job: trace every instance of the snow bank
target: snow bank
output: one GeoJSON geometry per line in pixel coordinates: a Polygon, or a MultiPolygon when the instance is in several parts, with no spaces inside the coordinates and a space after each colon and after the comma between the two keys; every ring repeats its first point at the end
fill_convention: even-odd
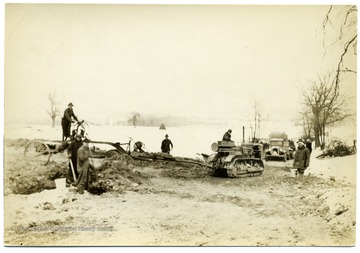
{"type": "Polygon", "coordinates": [[[337,180],[342,180],[354,185],[356,184],[356,155],[352,155],[343,157],[321,158],[322,159],[315,158],[323,152],[317,149],[312,152],[311,156],[310,165],[306,172],[308,174],[314,175],[326,178],[333,178],[337,180]]]}

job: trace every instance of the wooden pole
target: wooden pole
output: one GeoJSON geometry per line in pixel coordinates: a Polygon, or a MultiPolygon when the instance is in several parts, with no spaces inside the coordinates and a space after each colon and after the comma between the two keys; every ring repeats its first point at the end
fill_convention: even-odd
{"type": "Polygon", "coordinates": [[[243,144],[245,141],[245,127],[243,125],[243,144]]]}
{"type": "Polygon", "coordinates": [[[76,182],[77,181],[74,169],[73,164],[71,159],[69,159],[70,165],[72,171],[74,182],[76,182]]]}

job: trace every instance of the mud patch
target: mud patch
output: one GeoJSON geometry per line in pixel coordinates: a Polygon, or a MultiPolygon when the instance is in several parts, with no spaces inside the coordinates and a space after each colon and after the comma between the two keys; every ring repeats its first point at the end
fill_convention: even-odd
{"type": "Polygon", "coordinates": [[[123,158],[123,156],[118,157],[114,157],[104,159],[101,164],[97,169],[97,183],[91,186],[93,192],[96,188],[96,190],[105,192],[112,191],[118,192],[122,192],[126,190],[133,190],[143,183],[148,177],[141,174],[140,170],[136,169],[132,163],[132,159],[123,158]]]}
{"type": "Polygon", "coordinates": [[[57,186],[55,186],[54,180],[58,178],[64,178],[67,173],[67,168],[65,164],[61,164],[53,163],[47,166],[43,166],[39,164],[24,159],[23,150],[20,148],[11,147],[6,149],[5,153],[4,168],[4,194],[7,195],[12,193],[19,194],[29,194],[42,191],[46,189],[53,189],[57,186]]]}

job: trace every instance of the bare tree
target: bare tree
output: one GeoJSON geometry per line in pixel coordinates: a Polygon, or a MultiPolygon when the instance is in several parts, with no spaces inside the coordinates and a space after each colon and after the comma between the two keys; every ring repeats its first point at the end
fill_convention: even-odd
{"type": "Polygon", "coordinates": [[[323,78],[319,78],[317,82],[312,82],[311,87],[307,90],[302,92],[303,99],[306,109],[312,112],[313,122],[313,127],[315,138],[315,147],[319,147],[324,148],[326,143],[326,129],[330,126],[337,122],[338,122],[352,115],[345,111],[346,104],[346,100],[345,96],[340,94],[338,85],[335,78],[334,78],[329,74],[323,78]]]}
{"type": "Polygon", "coordinates": [[[305,138],[307,139],[311,139],[312,135],[313,137],[314,123],[314,118],[312,112],[309,108],[305,108],[301,113],[300,111],[300,120],[301,124],[303,127],[303,133],[305,138]]]}
{"type": "Polygon", "coordinates": [[[55,122],[56,118],[60,113],[60,109],[61,103],[58,99],[57,96],[56,91],[51,92],[53,93],[49,93],[48,98],[50,102],[50,110],[46,110],[47,114],[51,117],[52,121],[52,126],[54,129],[55,125],[55,122]]]}
{"type": "Polygon", "coordinates": [[[346,59],[352,56],[356,57],[357,53],[357,9],[356,5],[348,5],[335,8],[332,5],[329,9],[323,21],[323,25],[324,37],[323,43],[326,55],[327,44],[324,42],[329,38],[330,30],[334,30],[337,34],[336,38],[329,44],[333,46],[339,45],[343,48],[340,52],[339,58],[336,64],[335,85],[338,86],[340,82],[340,77],[342,73],[357,73],[357,71],[351,68],[356,68],[356,66],[350,66],[346,59]]]}

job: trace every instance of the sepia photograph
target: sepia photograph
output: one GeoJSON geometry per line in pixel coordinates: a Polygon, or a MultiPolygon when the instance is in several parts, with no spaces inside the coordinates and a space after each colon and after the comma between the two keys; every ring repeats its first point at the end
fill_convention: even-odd
{"type": "Polygon", "coordinates": [[[3,244],[10,247],[57,246],[114,246],[267,247],[271,246],[322,247],[354,247],[356,243],[357,71],[357,8],[355,4],[282,5],[278,4],[210,4],[50,3],[4,3],[4,68],[3,191],[3,244]]]}

